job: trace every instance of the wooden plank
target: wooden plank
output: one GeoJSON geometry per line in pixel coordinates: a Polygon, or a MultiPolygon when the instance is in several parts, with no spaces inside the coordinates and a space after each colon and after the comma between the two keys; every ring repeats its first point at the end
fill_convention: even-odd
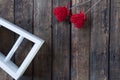
{"type": "MultiPolygon", "coordinates": [[[[53,23],[52,21],[53,27],[52,25],[53,33],[53,61],[52,76],[53,80],[69,80],[70,78],[69,74],[70,72],[70,27],[69,20],[68,20],[61,22],[57,22],[57,19],[56,21],[55,16],[53,16],[53,23]]],[[[53,0],[53,8],[57,7],[58,6],[66,6],[68,2],[68,0],[53,0]]]]}
{"type": "Polygon", "coordinates": [[[109,74],[109,80],[120,80],[120,0],[111,0],[111,17],[110,15],[111,19],[110,34],[110,74],[109,72],[110,76],[109,74]]]}
{"type": "MultiPolygon", "coordinates": [[[[11,48],[13,44],[14,40],[14,33],[10,32],[12,31],[7,30],[4,28],[0,27],[0,51],[4,53],[5,54],[7,54],[11,48]]],[[[14,21],[14,0],[0,0],[0,17],[2,17],[12,22],[14,21]]],[[[6,74],[3,70],[0,69],[0,76],[3,76],[1,77],[0,78],[0,80],[12,80],[12,78],[6,74]]]]}
{"type": "MultiPolygon", "coordinates": [[[[90,80],[108,80],[108,50],[109,46],[108,48],[109,44],[109,17],[110,5],[109,7],[110,1],[108,0],[103,0],[98,4],[96,4],[98,5],[93,8],[95,9],[92,9],[91,18],[92,22],[91,26],[92,24],[91,31],[91,46],[90,50],[91,48],[90,55],[90,80]]],[[[99,0],[92,0],[92,4],[93,4],[97,1],[99,0]]]]}
{"type": "MultiPolygon", "coordinates": [[[[33,0],[15,0],[15,24],[16,24],[26,30],[32,33],[33,25],[33,0]]],[[[30,50],[32,46],[32,43],[31,43],[26,40],[24,40],[23,44],[20,46],[16,52],[15,57],[15,61],[17,65],[20,65],[25,58],[28,53],[30,50]]],[[[20,80],[32,80],[32,72],[33,74],[32,68],[32,64],[31,64],[24,75],[22,76],[20,80]]]]}
{"type": "Polygon", "coordinates": [[[51,41],[52,41],[51,36],[52,38],[51,31],[51,0],[34,0],[34,34],[43,39],[44,41],[45,39],[45,42],[40,50],[34,60],[34,75],[33,80],[51,80],[51,55],[52,57],[51,48],[52,50],[51,41]]]}
{"type": "MultiPolygon", "coordinates": [[[[82,29],[78,29],[73,26],[75,25],[72,25],[72,61],[71,65],[72,63],[71,72],[71,80],[89,80],[89,55],[90,49],[89,51],[90,45],[89,46],[90,40],[90,15],[89,13],[85,16],[87,16],[87,20],[85,24],[82,29]]],[[[77,14],[80,13],[81,9],[82,10],[86,11],[90,6],[90,2],[88,3],[87,3],[84,5],[80,6],[77,8],[73,8],[72,11],[73,14],[77,14]]],[[[79,4],[83,2],[87,1],[89,0],[72,0],[72,5],[74,5],[78,3],[79,3],[79,4]]]]}

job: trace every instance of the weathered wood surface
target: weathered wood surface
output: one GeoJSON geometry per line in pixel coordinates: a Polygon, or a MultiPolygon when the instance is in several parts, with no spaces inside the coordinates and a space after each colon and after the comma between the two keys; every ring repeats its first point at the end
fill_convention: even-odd
{"type": "Polygon", "coordinates": [[[33,76],[33,80],[51,80],[51,64],[52,66],[51,62],[52,52],[51,53],[52,49],[52,37],[51,33],[52,35],[51,22],[51,14],[52,4],[51,0],[34,0],[34,26],[33,31],[34,29],[34,34],[41,38],[45,40],[45,42],[41,49],[38,53],[35,59],[34,58],[33,76]]]}
{"type": "MultiPolygon", "coordinates": [[[[25,73],[19,80],[120,80],[120,33],[120,13],[120,1],[118,0],[103,0],[89,12],[86,14],[87,18],[87,20],[83,28],[81,29],[76,29],[73,24],[70,23],[68,19],[62,22],[57,22],[54,15],[52,13],[53,8],[57,6],[66,6],[69,1],[71,2],[69,6],[71,6],[80,2],[81,3],[88,0],[0,0],[0,16],[14,23],[28,31],[32,33],[45,40],[44,44],[31,64],[25,73]]],[[[16,40],[18,36],[4,28],[0,27],[0,51],[4,53],[5,54],[7,54],[16,40]]],[[[27,54],[27,52],[31,49],[32,45],[32,43],[26,40],[24,40],[24,41],[18,49],[18,51],[16,51],[14,59],[16,64],[20,65],[27,54]]],[[[78,13],[82,10],[85,11],[93,5],[97,0],[92,0],[92,1],[82,6],[75,8],[71,9],[72,14],[77,13],[78,13]]],[[[14,80],[2,70],[0,70],[0,80],[14,80]]]]}
{"type": "MultiPolygon", "coordinates": [[[[89,80],[89,49],[90,45],[89,47],[90,41],[90,26],[91,28],[90,23],[90,16],[89,12],[87,16],[86,14],[87,18],[86,25],[83,25],[85,26],[81,29],[78,29],[73,26],[75,25],[72,25],[72,32],[71,39],[72,39],[71,43],[72,45],[71,44],[72,49],[71,62],[72,60],[71,65],[72,65],[71,68],[71,80],[89,80]]],[[[80,12],[81,11],[86,11],[90,6],[90,2],[84,5],[81,5],[81,7],[74,8],[72,9],[72,13],[75,14],[77,13],[78,15],[80,12]]],[[[85,2],[81,0],[72,0],[73,4],[72,2],[72,5],[76,5],[74,4],[85,2]]],[[[88,0],[84,0],[86,1],[88,0]]]]}
{"type": "MultiPolygon", "coordinates": [[[[53,55],[52,59],[53,57],[52,61],[53,65],[52,63],[52,80],[69,80],[70,78],[70,25],[68,20],[66,20],[60,23],[56,21],[55,16],[53,16],[54,18],[52,22],[53,26],[52,24],[53,33],[52,31],[53,39],[52,41],[53,45],[53,55]]],[[[53,0],[53,8],[57,6],[64,6],[62,5],[66,6],[68,2],[68,0],[53,0]]]]}
{"type": "Polygon", "coordinates": [[[111,18],[110,29],[110,63],[109,68],[110,66],[110,72],[109,70],[110,74],[109,72],[110,75],[109,80],[120,80],[120,0],[112,0],[111,3],[111,16],[110,20],[111,18]]]}
{"type": "MultiPolygon", "coordinates": [[[[108,57],[109,52],[108,54],[109,46],[109,14],[110,8],[109,4],[110,6],[109,0],[105,0],[103,1],[102,1],[92,10],[91,19],[92,20],[91,25],[91,41],[90,56],[90,80],[108,80],[108,58],[109,56],[108,57]]],[[[98,0],[93,0],[92,3],[93,4],[98,0]]]]}

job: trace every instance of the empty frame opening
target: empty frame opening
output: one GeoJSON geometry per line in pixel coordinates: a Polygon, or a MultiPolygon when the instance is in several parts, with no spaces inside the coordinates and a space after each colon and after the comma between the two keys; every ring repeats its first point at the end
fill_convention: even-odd
{"type": "Polygon", "coordinates": [[[30,51],[34,44],[34,43],[24,38],[22,42],[18,48],[15,53],[15,63],[19,68],[20,66],[30,51]]]}
{"type": "Polygon", "coordinates": [[[6,56],[8,54],[15,42],[14,35],[15,33],[9,30],[4,27],[1,26],[0,29],[0,52],[1,52],[6,56]]]}

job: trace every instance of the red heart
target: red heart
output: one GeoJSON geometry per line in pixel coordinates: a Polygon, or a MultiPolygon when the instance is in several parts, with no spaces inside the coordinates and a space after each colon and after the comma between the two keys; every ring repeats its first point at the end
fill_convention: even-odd
{"type": "Polygon", "coordinates": [[[65,7],[57,7],[55,8],[54,8],[53,12],[58,22],[59,21],[60,22],[66,19],[66,17],[70,15],[70,11],[65,7]]]}
{"type": "Polygon", "coordinates": [[[76,28],[82,28],[85,22],[86,18],[86,16],[84,12],[80,12],[79,14],[73,14],[70,19],[70,21],[74,24],[76,28]]]}

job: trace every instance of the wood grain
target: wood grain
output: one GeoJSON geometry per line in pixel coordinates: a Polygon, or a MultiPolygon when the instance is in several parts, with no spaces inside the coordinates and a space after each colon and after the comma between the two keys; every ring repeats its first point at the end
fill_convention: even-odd
{"type": "MultiPolygon", "coordinates": [[[[15,24],[16,24],[26,30],[32,33],[33,25],[33,0],[15,0],[15,24]]],[[[21,64],[30,50],[32,46],[32,43],[26,40],[23,41],[23,42],[16,52],[15,59],[16,64],[19,65],[21,64]]],[[[33,74],[32,68],[32,64],[31,64],[24,75],[18,80],[32,80],[32,72],[33,74]]]]}
{"type": "MultiPolygon", "coordinates": [[[[62,22],[57,22],[54,15],[53,16],[52,10],[57,6],[66,6],[69,1],[72,5],[76,4],[80,2],[81,3],[88,0],[0,0],[0,17],[2,17],[10,21],[11,22],[15,22],[19,26],[45,40],[44,44],[31,64],[25,73],[19,80],[120,80],[120,33],[120,14],[119,16],[120,10],[120,1],[118,0],[103,0],[88,13],[86,14],[87,18],[87,20],[83,28],[82,29],[78,29],[74,27],[74,25],[70,23],[68,18],[62,22]]],[[[11,48],[18,36],[2,27],[0,27],[0,51],[7,55],[7,54],[11,48]]],[[[20,65],[27,54],[33,45],[32,43],[26,40],[24,40],[15,55],[15,64],[20,65]]],[[[74,8],[71,10],[72,14],[77,13],[78,13],[82,10],[85,11],[93,5],[97,0],[91,0],[92,2],[85,4],[85,5],[74,8]]],[[[1,68],[0,70],[0,80],[13,80],[10,76],[5,73],[1,68]]]]}
{"type": "Polygon", "coordinates": [[[110,72],[109,75],[110,73],[109,80],[120,80],[120,0],[111,0],[111,19],[110,34],[110,66],[109,64],[110,70],[110,72]]]}
{"type": "MultiPolygon", "coordinates": [[[[12,46],[14,41],[14,33],[13,33],[10,31],[2,27],[0,27],[0,51],[4,53],[6,55],[8,53],[12,46]]],[[[14,0],[0,0],[0,17],[4,18],[10,21],[11,22],[15,21],[14,20],[14,0]]],[[[7,72],[6,74],[1,68],[0,71],[0,80],[12,80],[12,79],[8,74],[7,76],[7,72]]]]}
{"type": "MultiPolygon", "coordinates": [[[[109,46],[108,48],[109,44],[109,16],[110,6],[109,8],[110,1],[108,0],[103,0],[98,4],[96,4],[98,5],[93,8],[95,9],[92,9],[91,18],[92,22],[91,33],[91,46],[90,50],[91,48],[90,55],[90,80],[108,80],[108,52],[109,46]]],[[[93,0],[92,3],[93,4],[97,1],[99,0],[93,0]]]]}
{"type": "Polygon", "coordinates": [[[52,31],[51,28],[51,9],[52,5],[51,7],[52,3],[51,0],[34,0],[34,34],[43,39],[44,41],[45,39],[45,42],[40,50],[34,60],[34,75],[33,80],[51,80],[51,58],[52,54],[51,50],[52,48],[51,43],[52,39],[51,36],[52,38],[51,31],[52,31]]]}
{"type": "MultiPolygon", "coordinates": [[[[53,66],[52,70],[53,69],[52,73],[52,77],[53,79],[51,80],[69,80],[70,78],[69,74],[70,72],[70,27],[69,20],[66,20],[62,22],[57,22],[57,19],[56,21],[55,16],[53,16],[53,20],[52,25],[53,23],[52,27],[53,31],[53,66]]],[[[66,6],[68,2],[68,0],[53,0],[53,9],[57,6],[66,6]]]]}
{"type": "MultiPolygon", "coordinates": [[[[90,45],[89,46],[90,40],[90,26],[91,28],[90,23],[90,14],[88,13],[89,14],[85,16],[87,16],[87,20],[84,26],[82,27],[84,28],[79,29],[74,27],[76,26],[72,25],[72,44],[71,42],[72,46],[72,61],[71,65],[72,63],[71,70],[71,80],[89,80],[89,55],[90,49],[89,51],[90,45]]],[[[86,4],[78,7],[77,9],[77,7],[72,9],[72,13],[75,14],[79,14],[81,10],[82,11],[86,11],[90,6],[90,2],[86,4]]],[[[81,3],[86,1],[88,0],[72,0],[72,5],[74,5],[78,3],[80,4],[81,3]]]]}

